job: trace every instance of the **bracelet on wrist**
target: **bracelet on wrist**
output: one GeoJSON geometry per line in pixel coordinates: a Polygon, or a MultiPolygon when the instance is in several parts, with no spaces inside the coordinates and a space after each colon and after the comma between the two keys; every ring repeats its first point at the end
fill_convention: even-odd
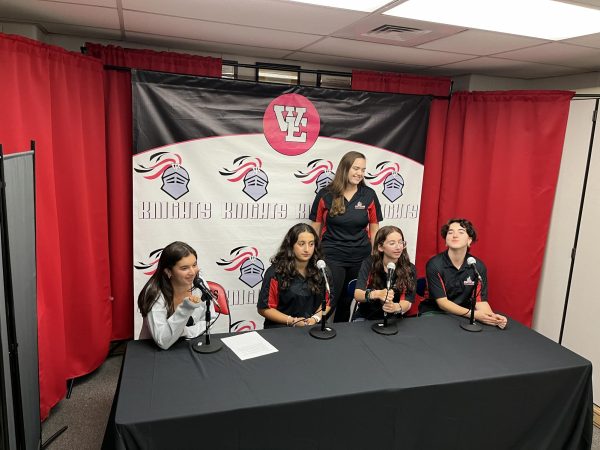
{"type": "Polygon", "coordinates": [[[317,314],[315,314],[311,317],[315,320],[315,324],[319,323],[321,319],[321,317],[317,314]]]}

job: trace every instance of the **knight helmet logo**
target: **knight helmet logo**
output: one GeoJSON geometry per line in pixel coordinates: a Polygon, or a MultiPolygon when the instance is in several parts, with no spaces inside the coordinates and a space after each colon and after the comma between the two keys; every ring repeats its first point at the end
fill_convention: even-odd
{"type": "Polygon", "coordinates": [[[400,167],[398,163],[393,163],[389,161],[384,161],[376,165],[377,172],[373,174],[369,173],[364,177],[370,181],[370,184],[375,185],[383,184],[384,189],[383,189],[382,193],[390,202],[394,202],[403,195],[403,190],[405,183],[403,178],[400,173],[400,167]]]}
{"type": "Polygon", "coordinates": [[[145,166],[140,164],[133,170],[137,173],[143,174],[144,179],[152,180],[161,176],[162,182],[161,190],[168,194],[172,199],[177,200],[189,192],[188,186],[190,179],[189,173],[182,165],[182,159],[179,154],[166,152],[159,152],[152,154],[149,158],[151,165],[145,166]]]}
{"type": "Polygon", "coordinates": [[[234,169],[224,168],[218,173],[225,177],[230,177],[226,179],[231,182],[237,182],[243,179],[244,187],[242,190],[246,195],[256,201],[268,194],[267,188],[269,181],[267,174],[262,169],[262,163],[261,159],[248,156],[241,156],[233,160],[234,169]]]}
{"type": "Polygon", "coordinates": [[[138,261],[133,265],[136,270],[143,271],[144,275],[151,276],[155,273],[158,265],[159,260],[163,250],[163,248],[159,248],[154,250],[150,252],[146,261],[138,261]]]}
{"type": "Polygon", "coordinates": [[[304,178],[301,183],[309,184],[315,181],[316,186],[315,193],[317,193],[322,189],[328,186],[332,182],[335,175],[333,171],[333,165],[331,161],[320,159],[311,160],[307,165],[307,172],[297,171],[294,175],[295,177],[300,179],[304,178]]]}
{"type": "Polygon", "coordinates": [[[265,268],[263,263],[258,257],[258,251],[255,247],[241,246],[230,251],[230,259],[221,258],[221,260],[216,262],[216,264],[224,268],[224,270],[231,272],[239,268],[240,272],[239,280],[251,288],[253,288],[257,285],[262,282],[264,270],[265,268]]]}

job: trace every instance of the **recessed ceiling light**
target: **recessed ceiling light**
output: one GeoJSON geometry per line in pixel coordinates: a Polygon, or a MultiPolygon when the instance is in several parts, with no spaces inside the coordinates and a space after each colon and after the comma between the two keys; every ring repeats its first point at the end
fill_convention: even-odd
{"type": "Polygon", "coordinates": [[[351,10],[365,12],[372,12],[380,8],[389,3],[392,0],[362,0],[358,1],[346,0],[292,0],[301,3],[306,3],[320,6],[324,6],[351,10]]]}
{"type": "Polygon", "coordinates": [[[384,14],[411,19],[512,34],[552,40],[559,40],[596,33],[600,33],[600,10],[551,0],[501,0],[493,2],[484,0],[409,0],[385,12],[384,14]]]}

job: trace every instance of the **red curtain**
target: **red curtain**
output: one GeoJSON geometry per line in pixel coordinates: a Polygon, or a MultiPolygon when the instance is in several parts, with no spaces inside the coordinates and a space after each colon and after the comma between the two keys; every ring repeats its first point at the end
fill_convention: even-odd
{"type": "Polygon", "coordinates": [[[38,335],[41,418],[46,418],[51,407],[65,395],[66,380],[89,373],[102,363],[108,350],[111,325],[109,292],[108,239],[106,213],[106,179],[102,77],[102,66],[97,60],[20,37],[0,34],[0,82],[2,86],[0,116],[0,140],[7,154],[29,149],[29,140],[36,140],[36,228],[38,335]]]}
{"type": "MultiPolygon", "coordinates": [[[[488,268],[490,302],[494,308],[527,325],[531,325],[560,162],[572,92],[556,91],[504,91],[454,94],[449,104],[446,100],[434,99],[431,106],[422,192],[416,263],[418,275],[424,277],[426,261],[432,256],[444,250],[445,244],[439,234],[440,227],[451,217],[464,217],[472,220],[481,239],[472,248],[473,254],[483,260],[488,268]]],[[[428,95],[442,95],[443,79],[438,86],[432,79],[430,88],[402,83],[408,76],[398,74],[353,72],[353,89],[428,95]]],[[[410,313],[416,313],[416,303],[410,313]]]]}
{"type": "MultiPolygon", "coordinates": [[[[490,303],[495,310],[503,311],[523,324],[531,325],[558,175],[572,92],[556,91],[505,91],[462,93],[453,95],[449,110],[443,151],[429,157],[427,161],[435,158],[442,168],[439,196],[437,229],[450,217],[465,217],[472,220],[481,239],[471,247],[473,254],[483,260],[488,267],[490,303]]],[[[437,242],[438,252],[445,246],[438,234],[437,242]]],[[[425,184],[434,191],[430,184],[437,181],[428,179],[425,184]]]]}
{"type": "Polygon", "coordinates": [[[352,89],[379,92],[425,95],[429,95],[445,97],[450,94],[451,86],[451,79],[444,77],[431,77],[397,73],[386,73],[354,70],[352,73],[352,89]]]}
{"type": "MultiPolygon", "coordinates": [[[[107,68],[104,73],[106,126],[106,151],[108,188],[111,288],[113,298],[112,319],[112,340],[133,338],[133,274],[132,199],[132,127],[131,76],[129,70],[111,70],[107,68]]],[[[100,59],[105,65],[203,76],[220,77],[222,69],[222,59],[148,50],[140,50],[86,43],[87,54],[100,59]]]]}

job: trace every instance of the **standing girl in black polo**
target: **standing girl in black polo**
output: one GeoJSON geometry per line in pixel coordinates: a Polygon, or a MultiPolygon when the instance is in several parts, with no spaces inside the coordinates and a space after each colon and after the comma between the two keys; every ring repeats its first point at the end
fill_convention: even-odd
{"type": "Polygon", "coordinates": [[[339,322],[348,321],[350,314],[349,308],[351,301],[345,289],[349,281],[356,278],[362,262],[371,253],[372,241],[379,227],[379,222],[383,219],[379,202],[375,191],[364,184],[364,176],[366,165],[366,157],[359,152],[351,151],[343,156],[339,164],[333,181],[328,187],[319,191],[313,203],[310,214],[310,219],[314,228],[321,237],[323,250],[327,264],[332,271],[334,282],[334,305],[336,309],[334,321],[339,322]]]}
{"type": "MultiPolygon", "coordinates": [[[[265,317],[264,328],[269,328],[287,326],[302,326],[313,325],[320,322],[322,301],[326,294],[324,279],[316,264],[320,257],[319,237],[309,224],[301,223],[292,227],[287,233],[276,255],[271,258],[272,265],[268,268],[264,276],[257,306],[259,314],[265,317]]],[[[325,315],[329,310],[329,298],[327,304],[325,315]]]]}
{"type": "Polygon", "coordinates": [[[358,303],[358,310],[354,317],[370,320],[383,318],[383,313],[400,315],[405,313],[410,309],[415,297],[416,285],[416,268],[410,261],[402,231],[396,226],[384,226],[376,234],[372,255],[363,261],[358,277],[354,297],[358,303]],[[387,280],[387,266],[390,262],[395,264],[392,287],[388,292],[386,288],[387,280]]]}

